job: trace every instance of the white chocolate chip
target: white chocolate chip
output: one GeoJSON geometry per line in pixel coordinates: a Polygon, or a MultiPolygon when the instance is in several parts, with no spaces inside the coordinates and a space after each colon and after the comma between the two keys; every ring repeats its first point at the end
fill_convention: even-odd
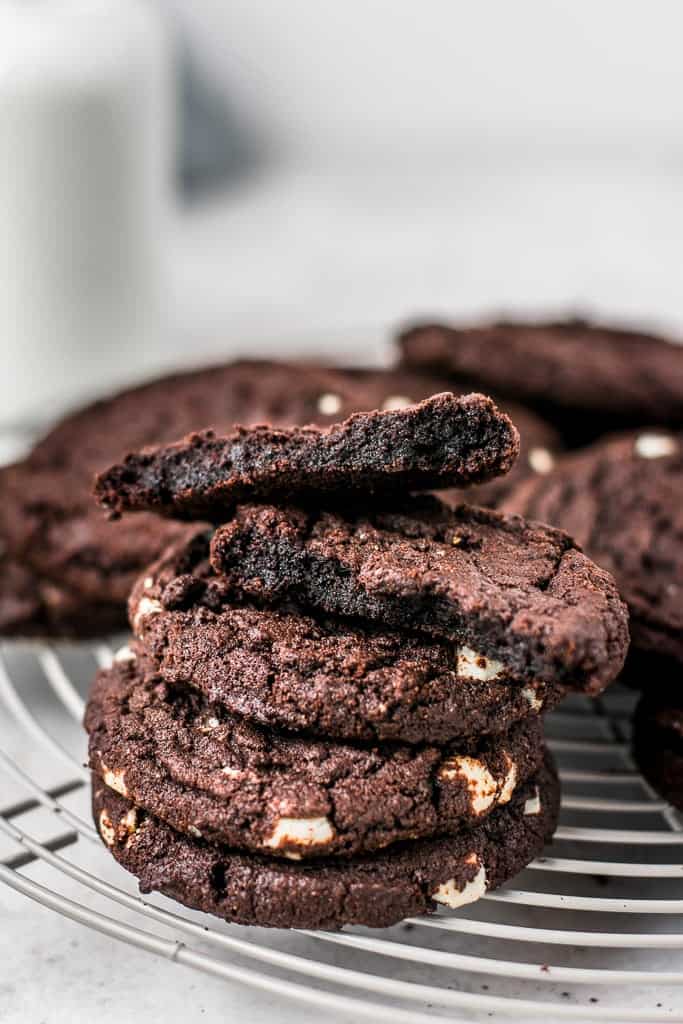
{"type": "Polygon", "coordinates": [[[509,802],[513,794],[517,784],[518,776],[517,767],[508,754],[504,753],[508,767],[508,769],[500,794],[498,802],[502,804],[509,802]]]}
{"type": "Polygon", "coordinates": [[[128,792],[125,783],[125,779],[124,772],[120,770],[110,770],[102,761],[101,766],[103,777],[103,781],[108,787],[124,796],[128,796],[128,792]]]}
{"type": "Polygon", "coordinates": [[[309,846],[329,843],[332,839],[334,834],[329,820],[325,817],[319,817],[302,819],[288,817],[284,817],[279,819],[272,835],[263,844],[275,850],[288,844],[303,846],[309,846]]]}
{"type": "Polygon", "coordinates": [[[528,462],[532,470],[539,474],[544,475],[550,472],[554,467],[555,461],[552,455],[546,448],[540,447],[533,447],[528,454],[528,462]]]}
{"type": "Polygon", "coordinates": [[[201,733],[206,734],[211,732],[219,727],[220,723],[218,719],[214,716],[205,717],[203,716],[197,720],[197,728],[201,733]]]}
{"type": "Polygon", "coordinates": [[[677,450],[677,444],[674,438],[664,434],[644,433],[636,439],[634,447],[637,454],[641,457],[650,459],[662,457],[675,454],[677,450]]]}
{"type": "Polygon", "coordinates": [[[382,403],[381,408],[384,411],[393,411],[402,409],[409,406],[413,403],[409,397],[401,395],[388,396],[382,403]]]}
{"type": "Polygon", "coordinates": [[[227,765],[221,768],[221,772],[225,775],[230,778],[237,778],[243,775],[242,770],[231,767],[227,765]]]}
{"type": "Polygon", "coordinates": [[[131,808],[120,818],[120,823],[126,830],[130,834],[134,834],[137,826],[137,813],[135,808],[131,808]]]}
{"type": "Polygon", "coordinates": [[[337,414],[340,410],[342,405],[342,401],[339,395],[332,393],[325,393],[319,396],[317,403],[318,411],[323,415],[329,416],[337,414]]]}
{"type": "Polygon", "coordinates": [[[486,681],[497,678],[503,673],[504,667],[501,662],[480,654],[467,646],[463,646],[458,650],[456,669],[459,676],[486,681]]]}
{"type": "Polygon", "coordinates": [[[470,794],[471,806],[474,813],[478,815],[482,813],[490,807],[494,801],[498,790],[498,786],[495,779],[481,761],[466,755],[458,755],[447,759],[443,763],[438,774],[440,778],[448,781],[458,778],[464,779],[470,794]]]}
{"type": "Polygon", "coordinates": [[[524,815],[538,815],[541,811],[541,803],[538,786],[536,785],[533,797],[526,799],[524,806],[524,815]]]}
{"type": "Polygon", "coordinates": [[[99,819],[99,832],[107,846],[112,847],[116,839],[116,833],[110,817],[105,808],[100,812],[99,819]]]}
{"type": "Polygon", "coordinates": [[[193,837],[198,838],[202,838],[202,834],[200,830],[195,826],[191,824],[188,824],[188,831],[193,837]]]}
{"type": "Polygon", "coordinates": [[[542,698],[539,698],[535,689],[527,687],[522,689],[522,694],[528,702],[531,707],[534,711],[540,711],[543,707],[544,702],[542,698]]]}
{"type": "MultiPolygon", "coordinates": [[[[462,889],[458,888],[454,878],[441,884],[431,896],[434,900],[447,906],[452,909],[474,902],[482,897],[486,891],[486,876],[485,869],[482,865],[472,881],[467,882],[462,889]]],[[[471,857],[467,861],[471,863],[471,857]]]]}
{"type": "Polygon", "coordinates": [[[142,624],[142,620],[147,617],[152,615],[159,614],[163,609],[161,604],[158,600],[142,596],[139,602],[134,616],[133,627],[135,633],[139,632],[142,624]]]}
{"type": "Polygon", "coordinates": [[[137,658],[135,654],[128,645],[123,645],[114,655],[113,661],[118,662],[128,662],[133,661],[137,658]]]}
{"type": "Polygon", "coordinates": [[[284,851],[283,855],[285,858],[294,861],[302,861],[302,855],[297,852],[284,851]]]}

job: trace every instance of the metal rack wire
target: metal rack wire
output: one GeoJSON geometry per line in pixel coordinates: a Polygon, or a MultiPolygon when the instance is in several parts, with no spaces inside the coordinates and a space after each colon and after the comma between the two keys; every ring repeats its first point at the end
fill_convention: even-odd
{"type": "Polygon", "coordinates": [[[548,718],[548,735],[560,767],[564,793],[560,828],[552,847],[509,886],[462,910],[409,921],[383,932],[352,928],[338,933],[283,932],[238,928],[189,911],[161,897],[140,898],[134,879],[117,866],[100,842],[89,818],[85,739],[80,728],[84,697],[96,666],[109,664],[113,650],[108,644],[78,645],[11,644],[0,648],[0,699],[5,708],[0,725],[0,773],[3,794],[13,791],[0,808],[0,879],[16,891],[83,925],[189,967],[342,1014],[343,1018],[403,1022],[496,1017],[636,1021],[683,1020],[683,825],[677,813],[655,795],[634,768],[629,751],[629,718],[635,696],[619,687],[596,703],[575,696],[548,718]]]}

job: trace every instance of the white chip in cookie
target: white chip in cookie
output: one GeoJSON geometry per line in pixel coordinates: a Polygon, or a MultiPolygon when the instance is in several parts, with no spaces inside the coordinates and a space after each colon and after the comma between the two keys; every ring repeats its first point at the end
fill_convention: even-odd
{"type": "Polygon", "coordinates": [[[110,770],[102,761],[101,766],[103,782],[111,789],[126,797],[129,795],[125,784],[125,778],[123,770],[110,770]]]}
{"type": "Polygon", "coordinates": [[[540,475],[549,474],[554,467],[555,461],[551,453],[546,448],[540,447],[533,447],[528,454],[528,462],[532,470],[540,475]]]}
{"type": "Polygon", "coordinates": [[[534,711],[540,711],[543,707],[544,703],[543,699],[538,697],[536,689],[527,687],[522,689],[522,694],[528,702],[531,707],[534,711]]]}
{"type": "Polygon", "coordinates": [[[501,662],[477,652],[466,645],[458,649],[456,670],[459,675],[466,678],[488,681],[501,677],[505,668],[501,662]]]}
{"type": "Polygon", "coordinates": [[[340,396],[333,393],[325,393],[319,396],[317,403],[318,412],[323,415],[330,416],[339,413],[342,405],[342,401],[340,396]]]}
{"type": "Polygon", "coordinates": [[[396,411],[410,406],[413,403],[409,397],[401,395],[393,395],[388,397],[381,403],[381,409],[384,411],[396,411]]]}
{"type": "Polygon", "coordinates": [[[120,822],[121,826],[130,834],[132,834],[136,831],[137,825],[137,812],[135,808],[131,808],[121,817],[120,822]]]}
{"type": "Polygon", "coordinates": [[[472,810],[477,816],[487,810],[494,802],[498,789],[498,785],[495,779],[484,764],[475,758],[467,755],[456,755],[445,760],[438,772],[439,778],[446,781],[452,781],[456,779],[464,780],[469,791],[472,810]]]}
{"type": "Polygon", "coordinates": [[[103,809],[99,815],[98,827],[101,836],[106,845],[110,847],[114,845],[116,838],[116,832],[111,819],[106,809],[103,809]]]}
{"type": "Polygon", "coordinates": [[[517,785],[518,777],[517,767],[508,754],[504,753],[508,769],[499,797],[499,803],[503,804],[509,802],[517,785]]]}
{"type": "Polygon", "coordinates": [[[113,660],[118,663],[128,662],[136,660],[136,656],[135,654],[128,645],[124,645],[117,650],[117,651],[114,655],[113,660]]]}
{"type": "Polygon", "coordinates": [[[135,633],[139,633],[143,620],[149,616],[155,615],[162,612],[163,608],[159,600],[143,596],[138,603],[133,622],[133,628],[135,633]]]}
{"type": "Polygon", "coordinates": [[[273,849],[278,849],[286,845],[291,844],[305,847],[328,843],[333,839],[334,833],[329,820],[325,817],[302,818],[284,817],[279,819],[271,836],[265,841],[264,845],[273,849]]]}
{"type": "Polygon", "coordinates": [[[539,789],[537,785],[535,788],[534,795],[526,800],[524,806],[524,815],[538,815],[541,811],[541,803],[539,789]]]}
{"type": "Polygon", "coordinates": [[[664,434],[648,433],[642,433],[636,440],[634,446],[636,453],[641,457],[650,459],[659,458],[675,454],[678,449],[677,443],[673,437],[664,434]]]}
{"type": "MultiPolygon", "coordinates": [[[[452,909],[456,909],[462,906],[477,901],[486,893],[486,873],[483,864],[473,879],[461,889],[457,886],[455,879],[451,879],[440,885],[431,896],[435,901],[445,905],[452,909]]],[[[472,859],[468,858],[468,862],[472,863],[472,859]]]]}

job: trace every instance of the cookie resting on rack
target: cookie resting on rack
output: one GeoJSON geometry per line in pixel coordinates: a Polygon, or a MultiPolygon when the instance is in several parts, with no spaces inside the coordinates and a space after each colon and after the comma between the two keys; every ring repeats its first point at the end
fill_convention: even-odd
{"type": "Polygon", "coordinates": [[[413,915],[433,912],[439,907],[456,909],[474,901],[512,878],[540,853],[556,827],[559,805],[559,782],[550,761],[515,793],[511,801],[491,814],[482,824],[458,836],[402,843],[381,852],[354,858],[298,863],[236,852],[227,847],[181,834],[144,811],[94,777],[92,807],[94,820],[102,839],[117,861],[139,879],[141,892],[159,892],[187,906],[239,924],[286,928],[335,929],[352,924],[384,928],[413,915]]]}
{"type": "Polygon", "coordinates": [[[224,843],[233,848],[296,859],[354,855],[377,850],[402,840],[455,834],[478,823],[512,798],[517,788],[539,769],[543,759],[543,730],[540,718],[527,719],[500,736],[479,738],[442,747],[389,744],[367,747],[277,733],[248,723],[186,688],[176,689],[154,676],[143,676],[135,661],[120,661],[96,676],[85,715],[91,769],[108,785],[180,832],[224,843]]]}

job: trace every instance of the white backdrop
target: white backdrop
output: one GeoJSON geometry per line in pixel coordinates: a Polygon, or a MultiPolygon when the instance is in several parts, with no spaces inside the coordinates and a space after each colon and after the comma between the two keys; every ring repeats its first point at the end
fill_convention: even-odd
{"type": "Polygon", "coordinates": [[[464,0],[357,0],[342,5],[332,0],[231,0],[193,0],[192,4],[175,0],[174,8],[200,43],[216,74],[233,97],[240,101],[284,152],[307,161],[393,157],[427,165],[435,158],[461,156],[464,151],[500,149],[586,148],[601,151],[617,148],[637,161],[659,158],[662,153],[682,154],[683,68],[679,57],[683,12],[677,0],[600,0],[529,0],[468,2],[464,0]]]}
{"type": "MultiPolygon", "coordinates": [[[[414,314],[475,316],[497,311],[583,311],[650,324],[683,334],[683,191],[683,64],[679,57],[683,9],[675,0],[600,0],[525,0],[471,3],[460,0],[370,0],[341,4],[327,0],[191,0],[162,0],[158,8],[184,27],[212,87],[228,102],[235,121],[256,144],[250,172],[207,200],[176,208],[164,248],[163,331],[131,344],[127,335],[114,350],[95,329],[83,331],[88,354],[50,379],[53,401],[36,400],[36,378],[18,379],[0,417],[49,416],[70,403],[171,366],[248,353],[303,354],[364,360],[386,358],[390,326],[414,314]]],[[[25,355],[24,339],[3,332],[0,346],[9,364],[25,355]]]]}
{"type": "MultiPolygon", "coordinates": [[[[683,188],[683,64],[679,56],[683,9],[676,1],[522,0],[473,4],[462,0],[369,0],[342,5],[330,0],[196,1],[173,5],[219,86],[262,143],[265,155],[258,176],[220,201],[179,217],[173,247],[173,328],[181,339],[192,336],[200,353],[277,348],[275,338],[311,352],[339,351],[331,330],[357,327],[347,355],[367,359],[391,324],[416,312],[472,315],[498,310],[585,310],[683,332],[683,188]]],[[[177,349],[168,341],[164,356],[176,358],[177,349]]]]}

